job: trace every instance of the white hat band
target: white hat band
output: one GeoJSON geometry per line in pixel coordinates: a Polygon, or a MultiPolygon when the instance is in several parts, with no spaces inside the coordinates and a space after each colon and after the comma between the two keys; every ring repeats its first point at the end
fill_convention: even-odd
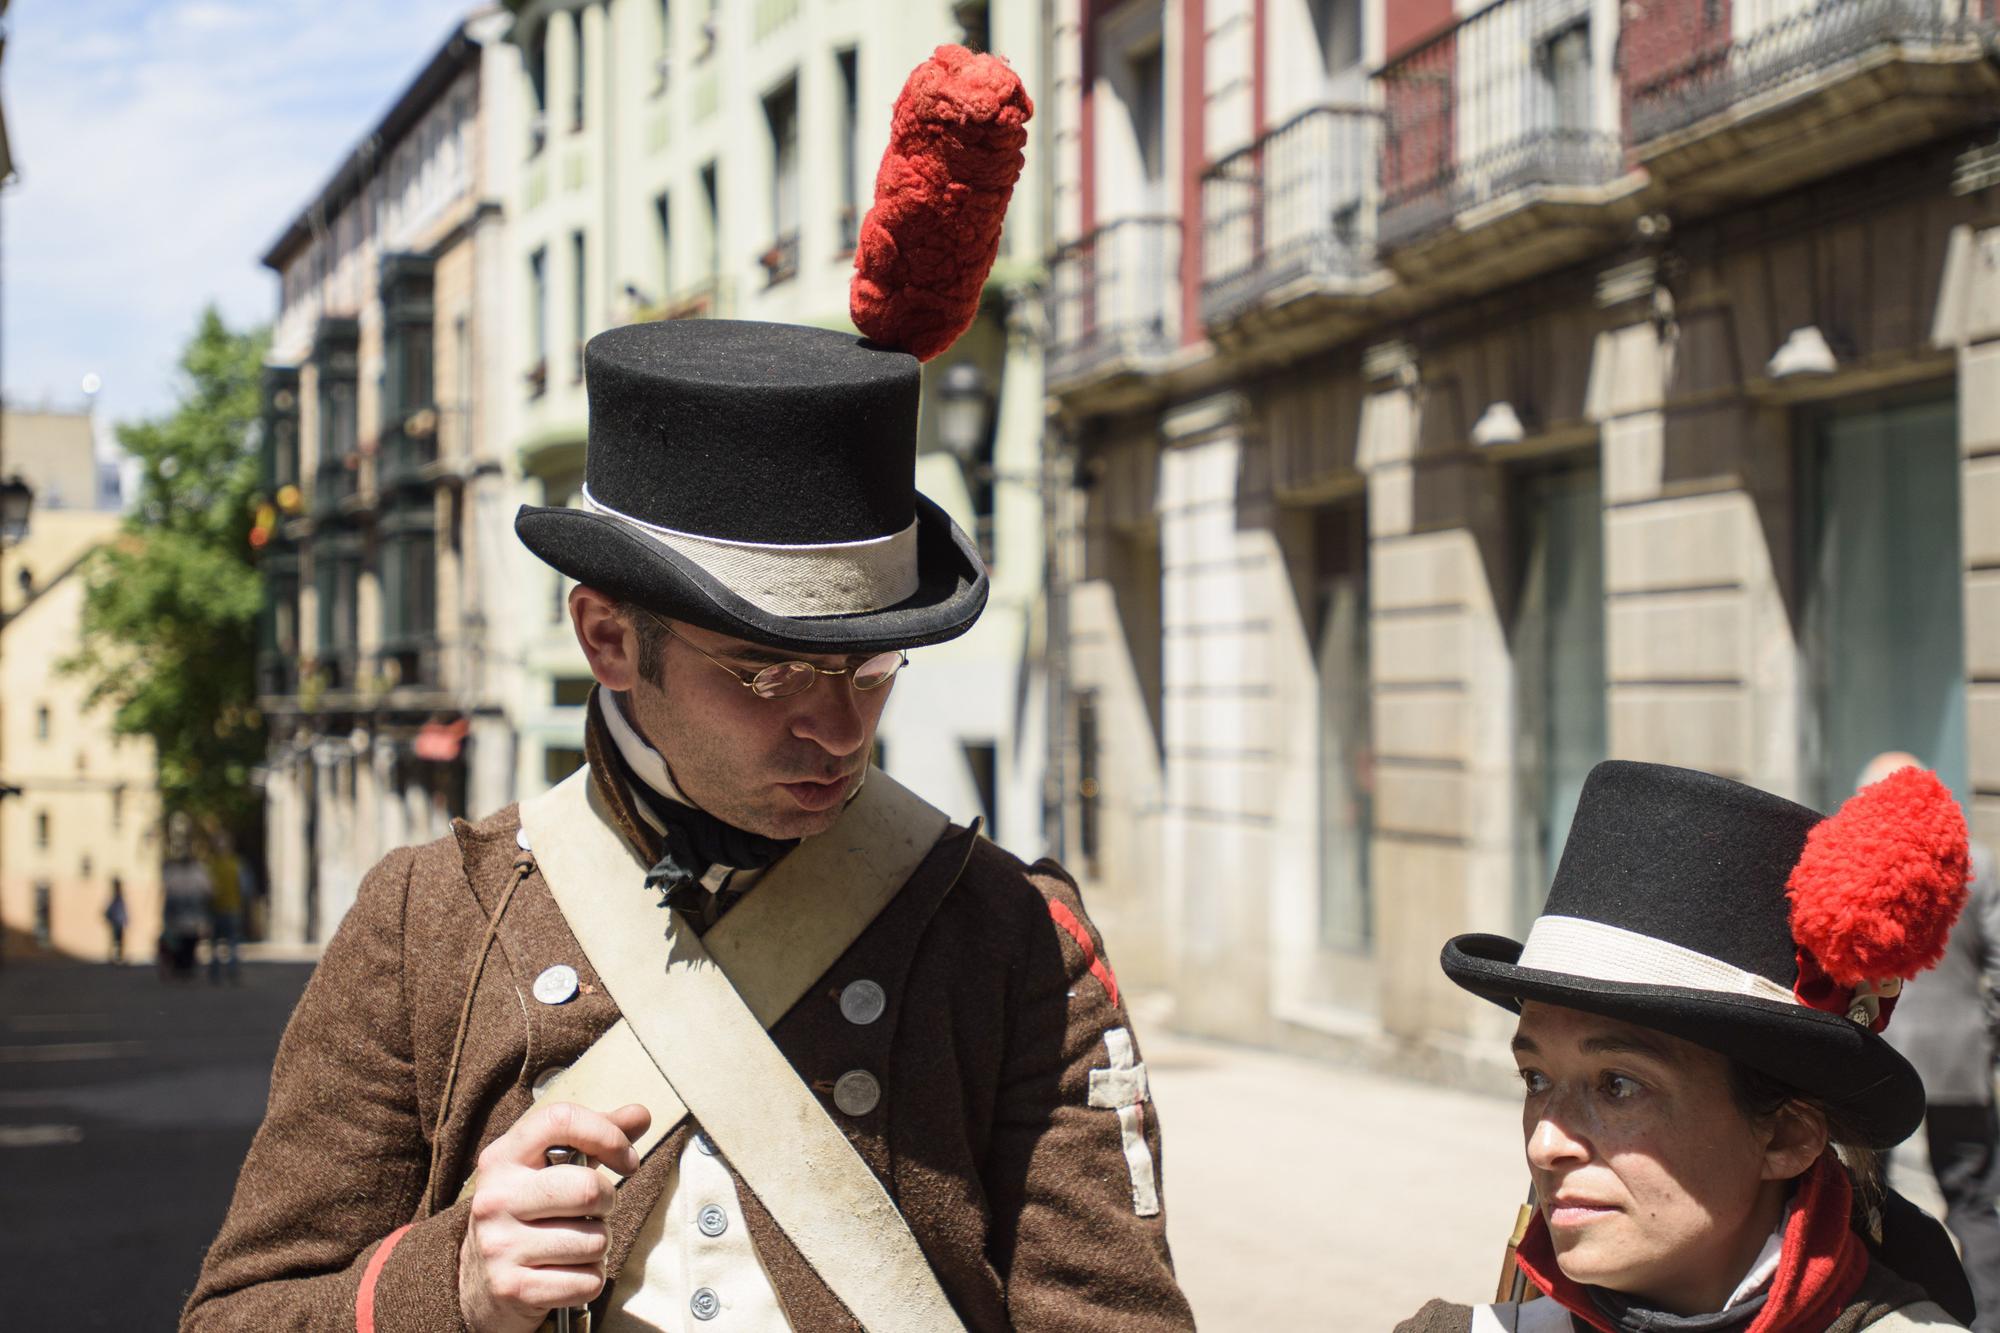
{"type": "Polygon", "coordinates": [[[623,522],[690,560],[740,596],[767,613],[783,616],[812,616],[866,613],[893,606],[912,595],[919,585],[917,520],[896,534],[854,542],[802,545],[744,543],[687,533],[651,524],[595,500],[586,484],[581,494],[585,508],[623,522]]]}
{"type": "Polygon", "coordinates": [[[1793,992],[1761,975],[1670,942],[1600,922],[1559,915],[1545,915],[1535,920],[1517,962],[1517,966],[1605,981],[1675,987],[1799,1004],[1793,992]]]}

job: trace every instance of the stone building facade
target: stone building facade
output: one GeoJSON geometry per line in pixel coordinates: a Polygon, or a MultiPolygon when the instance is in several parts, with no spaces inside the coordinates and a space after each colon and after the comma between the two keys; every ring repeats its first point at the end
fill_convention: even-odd
{"type": "Polygon", "coordinates": [[[0,416],[7,443],[6,474],[26,480],[37,492],[27,534],[0,552],[0,934],[0,950],[45,949],[87,959],[107,958],[111,939],[103,914],[115,889],[127,902],[126,958],[135,961],[152,956],[161,921],[159,804],[153,747],[148,739],[116,735],[109,706],[85,707],[90,680],[61,672],[58,664],[81,650],[86,562],[92,553],[119,538],[122,519],[115,485],[105,485],[95,457],[94,420],[88,412],[9,410],[0,416]]]}
{"type": "Polygon", "coordinates": [[[268,592],[258,690],[272,739],[264,773],[272,938],[285,942],[324,941],[345,912],[367,867],[391,848],[442,834],[452,816],[485,811],[511,800],[515,755],[510,658],[488,631],[513,609],[512,482],[490,406],[493,381],[505,372],[501,197],[510,159],[495,146],[488,121],[505,15],[487,8],[458,24],[411,83],[263,257],[281,286],[264,391],[265,510],[255,536],[268,592]]]}
{"type": "Polygon", "coordinates": [[[1071,678],[1062,751],[1072,855],[1128,978],[1165,987],[1188,1029],[1463,1074],[1497,1054],[1501,1015],[1445,983],[1435,957],[1449,933],[1522,931],[1540,903],[1584,772],[1605,756],[1685,763],[1830,808],[1873,752],[1907,747],[1937,766],[1987,840],[2000,838],[2000,181],[1995,171],[2000,13],[1988,0],[1506,0],[1454,8],[1450,0],[1062,0],[1055,37],[1056,249],[1051,278],[1051,424],[1076,478],[1061,538],[1071,579],[1071,678]]]}
{"type": "MultiPolygon", "coordinates": [[[[659,0],[525,0],[510,5],[513,66],[494,123],[500,151],[518,163],[505,263],[516,312],[492,398],[534,503],[580,504],[587,425],[581,347],[598,330],[636,320],[723,317],[849,327],[847,309],[854,246],[889,132],[891,109],[908,73],[940,43],[964,41],[1005,54],[1034,90],[1044,43],[1037,1],[872,0],[663,3],[659,0]]],[[[991,550],[993,600],[978,627],[959,641],[915,653],[879,730],[883,761],[899,778],[965,820],[980,814],[1000,841],[1031,854],[1041,847],[1047,684],[1042,672],[1041,332],[1034,283],[1044,249],[1034,168],[1018,190],[985,313],[956,349],[927,368],[918,485],[991,550]],[[937,389],[954,364],[977,364],[989,402],[987,429],[963,466],[937,440],[937,389]]],[[[519,791],[557,781],[581,762],[583,707],[591,681],[567,618],[565,582],[532,563],[522,573],[519,791]]]]}

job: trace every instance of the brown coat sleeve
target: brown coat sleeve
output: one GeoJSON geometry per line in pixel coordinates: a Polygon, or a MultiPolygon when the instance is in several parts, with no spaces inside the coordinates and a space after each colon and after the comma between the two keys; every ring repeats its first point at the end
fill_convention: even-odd
{"type": "Polygon", "coordinates": [[[243,1166],[229,1211],[180,1320],[182,1330],[339,1330],[343,1333],[447,1333],[464,1328],[457,1306],[457,1255],[467,1221],[463,1203],[400,1231],[420,1205],[429,1149],[418,1105],[404,967],[406,914],[415,850],[392,853],[365,878],[356,902],[336,932],[287,1027],[274,1066],[267,1112],[243,1166]],[[372,1296],[372,1321],[356,1312],[365,1285],[372,1296]]]}
{"type": "MultiPolygon", "coordinates": [[[[990,1253],[1004,1283],[1009,1317],[1019,1332],[1131,1333],[1194,1328],[1192,1313],[1176,1281],[1166,1239],[1164,1211],[1139,1215],[1117,1109],[1090,1106],[1090,1074],[1112,1066],[1105,1035],[1110,1029],[1132,1030],[1103,947],[1072,881],[1051,861],[1032,869],[1048,913],[1032,923],[1023,955],[1012,968],[1009,1027],[985,1180],[993,1216],[990,1253]]],[[[1157,1175],[1162,1158],[1158,1116],[1148,1101],[1140,1107],[1144,1138],[1157,1175]]]]}
{"type": "Polygon", "coordinates": [[[1412,1317],[1397,1325],[1393,1333],[1466,1333],[1471,1327],[1472,1307],[1451,1304],[1441,1300],[1431,1300],[1412,1317]]]}

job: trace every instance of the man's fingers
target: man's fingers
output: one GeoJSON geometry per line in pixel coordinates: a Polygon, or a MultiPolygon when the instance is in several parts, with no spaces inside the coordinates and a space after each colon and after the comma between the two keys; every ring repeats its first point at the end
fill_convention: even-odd
{"type": "Polygon", "coordinates": [[[628,1138],[636,1141],[650,1127],[652,1119],[650,1111],[643,1105],[634,1103],[622,1106],[610,1112],[610,1118],[627,1134],[628,1138]]]}
{"type": "Polygon", "coordinates": [[[531,1173],[513,1189],[507,1213],[523,1221],[554,1218],[595,1218],[609,1214],[615,1197],[613,1186],[594,1170],[578,1164],[545,1168],[531,1173]]]}
{"type": "MultiPolygon", "coordinates": [[[[573,1103],[561,1102],[536,1108],[520,1119],[494,1146],[506,1160],[528,1167],[544,1167],[550,1147],[572,1147],[621,1175],[629,1175],[639,1165],[626,1128],[610,1116],[573,1103]]],[[[619,1108],[620,1114],[634,1108],[619,1108]]]]}

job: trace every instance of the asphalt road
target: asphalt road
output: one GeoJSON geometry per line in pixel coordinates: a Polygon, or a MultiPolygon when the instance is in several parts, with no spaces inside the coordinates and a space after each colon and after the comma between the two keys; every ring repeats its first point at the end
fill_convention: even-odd
{"type": "Polygon", "coordinates": [[[11,961],[0,967],[0,1253],[0,1327],[141,1331],[170,1329],[228,1204],[238,1167],[264,1109],[270,1065],[283,1025],[311,969],[304,964],[245,964],[240,987],[161,983],[151,968],[11,961]]]}

